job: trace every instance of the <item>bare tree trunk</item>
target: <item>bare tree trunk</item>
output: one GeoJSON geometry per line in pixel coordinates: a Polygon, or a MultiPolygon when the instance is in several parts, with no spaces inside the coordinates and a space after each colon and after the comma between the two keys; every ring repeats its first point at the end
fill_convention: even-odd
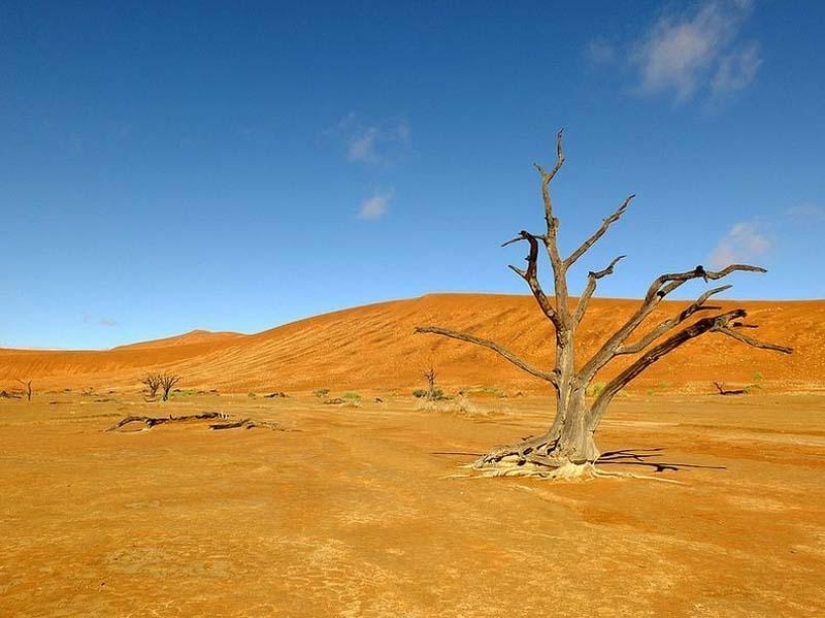
{"type": "Polygon", "coordinates": [[[25,392],[27,399],[27,401],[31,402],[33,393],[32,384],[32,380],[28,380],[27,383],[20,379],[17,379],[17,383],[18,382],[26,388],[25,392]]]}
{"type": "Polygon", "coordinates": [[[737,330],[753,326],[737,320],[746,316],[745,309],[737,309],[684,324],[697,313],[722,309],[705,304],[709,298],[731,288],[727,285],[708,290],[676,315],[662,322],[632,342],[628,342],[665,297],[686,283],[701,278],[706,282],[723,278],[734,272],[767,272],[763,268],[742,264],[732,264],[718,271],[707,271],[700,265],[689,271],[662,274],[653,281],[639,307],[618,330],[609,337],[595,354],[577,370],[575,360],[575,336],[600,279],[613,273],[615,267],[625,256],[617,256],[602,270],[589,272],[586,285],[573,310],[569,306],[568,271],[622,216],[635,196],[629,195],[614,212],[602,221],[601,226],[565,258],[561,255],[557,242],[559,221],[555,215],[549,184],[565,162],[561,130],[557,135],[557,161],[549,172],[539,165],[535,165],[540,174],[546,229],[541,235],[523,231],[502,246],[525,241],[528,245],[527,266],[523,269],[513,266],[509,267],[526,282],[541,311],[555,329],[555,365],[551,371],[534,366],[496,342],[469,333],[433,326],[418,327],[415,332],[441,335],[487,348],[534,377],[544,380],[555,389],[557,403],[554,421],[546,433],[514,445],[498,447],[472,464],[488,475],[535,475],[554,478],[572,478],[587,473],[598,475],[593,467],[600,454],[594,442],[594,434],[613,397],[648,367],[692,338],[709,333],[720,333],[753,347],[790,354],[791,348],[758,340],[737,330]],[[601,369],[623,355],[641,355],[608,383],[589,408],[585,399],[586,390],[601,369]],[[550,301],[538,278],[539,245],[544,244],[553,274],[554,302],[550,301]],[[671,330],[683,329],[663,339],[671,330]]]}

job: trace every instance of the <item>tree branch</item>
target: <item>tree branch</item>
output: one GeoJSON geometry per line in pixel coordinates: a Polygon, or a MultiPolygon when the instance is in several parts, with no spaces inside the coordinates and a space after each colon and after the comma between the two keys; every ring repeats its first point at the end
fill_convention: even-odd
{"type": "Polygon", "coordinates": [[[738,332],[726,326],[715,329],[716,331],[726,335],[746,344],[757,348],[781,352],[781,353],[790,354],[793,352],[793,348],[767,342],[764,342],[738,332]]]}
{"type": "Polygon", "coordinates": [[[533,164],[541,175],[542,195],[545,210],[546,234],[542,237],[552,266],[554,278],[554,287],[556,302],[556,309],[559,315],[559,322],[564,328],[569,322],[569,311],[567,305],[568,293],[564,263],[559,252],[557,242],[558,219],[554,215],[552,201],[549,189],[549,184],[565,162],[563,147],[563,128],[557,132],[557,160],[555,166],[549,173],[539,164],[533,164]]]}
{"type": "Polygon", "coordinates": [[[704,293],[691,304],[674,317],[664,321],[636,342],[627,346],[620,346],[616,351],[616,355],[633,354],[641,351],[648,347],[654,341],[673,328],[680,324],[699,311],[704,311],[718,309],[718,307],[706,306],[704,304],[707,299],[711,296],[730,289],[733,285],[725,285],[710,290],[704,293]]]}
{"type": "Polygon", "coordinates": [[[564,261],[565,270],[571,266],[599,240],[613,223],[620,219],[630,203],[635,198],[635,194],[630,194],[624,201],[618,209],[607,218],[603,220],[601,227],[592,235],[564,261]]]}
{"type": "Polygon", "coordinates": [[[719,315],[702,319],[687,327],[651,349],[607,384],[593,404],[588,423],[589,431],[595,431],[611,399],[631,381],[651,365],[689,340],[708,332],[721,332],[726,335],[735,334],[734,338],[751,346],[787,353],[792,352],[791,348],[762,342],[732,331],[728,326],[731,321],[748,315],[744,309],[739,308],[719,315]]]}
{"type": "Polygon", "coordinates": [[[615,265],[621,260],[625,258],[625,255],[620,255],[613,260],[605,269],[596,272],[590,271],[588,274],[588,282],[586,287],[579,299],[574,316],[574,325],[580,323],[583,318],[590,300],[595,291],[598,280],[608,275],[613,274],[615,265]]]}
{"type": "Polygon", "coordinates": [[[526,281],[532,293],[543,313],[553,324],[557,331],[561,330],[562,325],[558,314],[551,304],[543,290],[537,277],[538,241],[539,236],[534,235],[522,230],[518,236],[502,244],[503,247],[513,243],[525,240],[529,243],[529,253],[526,259],[528,263],[527,269],[523,270],[511,265],[509,267],[526,281]]]}
{"type": "Polygon", "coordinates": [[[749,265],[735,264],[718,271],[707,271],[700,265],[693,270],[676,273],[666,273],[657,277],[649,287],[644,299],[639,308],[615,334],[610,337],[580,371],[580,376],[585,382],[589,382],[601,368],[615,356],[617,350],[627,339],[643,322],[665,297],[688,281],[701,277],[704,281],[720,279],[736,271],[761,272],[768,272],[763,268],[749,265]]]}
{"type": "Polygon", "coordinates": [[[416,327],[414,333],[425,333],[436,334],[475,344],[476,345],[487,348],[495,352],[519,368],[532,375],[557,386],[557,377],[555,373],[550,372],[546,372],[534,367],[508,350],[494,342],[486,339],[480,338],[470,334],[434,326],[416,327]]]}

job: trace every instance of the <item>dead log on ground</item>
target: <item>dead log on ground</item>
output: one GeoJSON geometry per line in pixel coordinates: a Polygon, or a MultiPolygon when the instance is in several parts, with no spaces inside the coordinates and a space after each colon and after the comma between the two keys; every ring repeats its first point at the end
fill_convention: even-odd
{"type": "Polygon", "coordinates": [[[736,395],[747,394],[747,389],[725,389],[719,382],[714,382],[715,386],[719,392],[719,394],[725,396],[732,395],[736,395]]]}

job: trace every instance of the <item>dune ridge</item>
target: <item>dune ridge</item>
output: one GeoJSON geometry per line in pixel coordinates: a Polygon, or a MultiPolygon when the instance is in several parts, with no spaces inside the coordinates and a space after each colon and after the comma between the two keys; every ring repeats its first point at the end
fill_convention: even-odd
{"type": "MultiPolygon", "coordinates": [[[[16,378],[33,379],[38,389],[94,388],[140,389],[139,379],[146,371],[173,371],[182,375],[181,388],[217,389],[227,392],[309,390],[317,388],[389,390],[422,386],[421,372],[432,362],[441,385],[455,389],[478,386],[494,386],[513,391],[546,391],[546,384],[527,375],[489,351],[433,335],[413,334],[415,326],[438,325],[493,339],[537,365],[551,366],[553,332],[530,296],[485,294],[432,294],[413,299],[384,302],[316,316],[251,335],[229,332],[194,331],[180,336],[129,345],[103,351],[0,350],[0,389],[14,388],[16,378]]],[[[749,311],[748,321],[761,327],[753,332],[761,339],[791,346],[796,350],[791,356],[751,348],[718,334],[708,334],[690,342],[649,369],[632,384],[633,389],[672,389],[713,390],[713,380],[729,384],[754,384],[771,391],[825,390],[825,300],[803,301],[719,301],[724,310],[742,306],[749,311]]],[[[594,299],[578,336],[578,363],[582,363],[638,306],[638,300],[594,299]]],[[[647,322],[651,326],[685,308],[687,301],[664,301],[647,322]]],[[[628,364],[626,359],[612,363],[596,380],[605,382],[628,364]]]]}

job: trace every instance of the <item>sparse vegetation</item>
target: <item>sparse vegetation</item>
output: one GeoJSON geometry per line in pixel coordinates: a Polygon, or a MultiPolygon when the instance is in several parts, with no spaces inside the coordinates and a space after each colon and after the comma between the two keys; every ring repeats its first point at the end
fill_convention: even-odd
{"type": "Polygon", "coordinates": [[[31,402],[33,393],[32,384],[32,380],[24,381],[20,379],[15,380],[24,386],[24,393],[27,399],[27,401],[31,402]]]}
{"type": "Polygon", "coordinates": [[[162,401],[168,401],[170,390],[181,380],[181,376],[168,373],[164,373],[159,375],[160,386],[162,390],[162,401]]]}
{"type": "Polygon", "coordinates": [[[429,389],[416,389],[412,391],[413,396],[420,399],[422,398],[430,401],[443,400],[448,398],[444,393],[442,389],[438,388],[434,388],[431,392],[429,389]]]}
{"type": "Polygon", "coordinates": [[[330,388],[323,388],[313,391],[314,396],[318,398],[324,398],[328,396],[330,392],[330,388]]]}
{"type": "Polygon", "coordinates": [[[158,390],[160,387],[160,375],[158,374],[150,373],[145,376],[140,382],[145,385],[147,389],[149,398],[154,399],[157,395],[158,390]]]}
{"type": "Polygon", "coordinates": [[[602,393],[606,386],[606,382],[596,382],[589,386],[588,391],[588,395],[594,397],[598,397],[602,393]]]}
{"type": "Polygon", "coordinates": [[[432,365],[422,373],[427,382],[427,388],[425,394],[427,400],[431,401],[435,399],[435,387],[436,373],[432,365]]]}

